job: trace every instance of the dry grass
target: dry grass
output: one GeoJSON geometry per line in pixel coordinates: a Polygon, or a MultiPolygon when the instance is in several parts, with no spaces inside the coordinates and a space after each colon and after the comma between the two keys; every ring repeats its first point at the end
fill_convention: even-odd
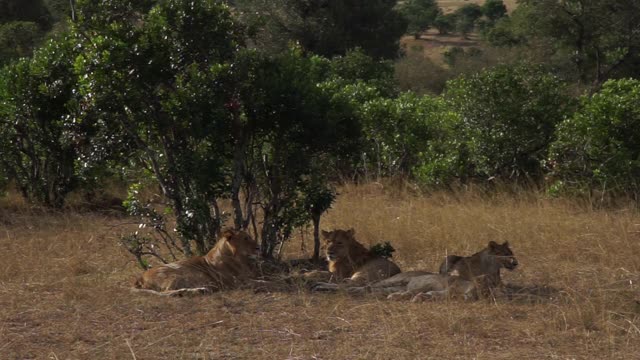
{"type": "MultiPolygon", "coordinates": [[[[292,359],[406,359],[420,358],[537,359],[627,359],[640,357],[640,295],[638,285],[640,269],[640,215],[635,210],[595,211],[568,203],[547,200],[535,194],[486,198],[472,193],[413,195],[408,191],[388,189],[375,185],[342,188],[339,200],[322,223],[322,228],[355,227],[358,239],[367,244],[390,240],[397,249],[394,259],[405,269],[435,269],[446,253],[472,253],[491,240],[509,240],[522,266],[505,275],[505,281],[517,285],[549,285],[561,291],[551,299],[541,297],[528,301],[409,303],[370,298],[351,298],[343,294],[312,294],[302,290],[288,293],[258,293],[242,290],[191,298],[162,298],[129,292],[129,281],[139,270],[116,241],[118,229],[111,227],[126,220],[93,214],[45,213],[10,200],[0,206],[0,359],[228,359],[243,358],[292,359]]],[[[300,238],[296,238],[285,249],[287,256],[300,257],[300,238]]]]}

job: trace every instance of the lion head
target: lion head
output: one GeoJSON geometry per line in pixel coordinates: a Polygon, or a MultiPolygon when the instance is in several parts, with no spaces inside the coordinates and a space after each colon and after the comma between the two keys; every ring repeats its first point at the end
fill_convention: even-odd
{"type": "Polygon", "coordinates": [[[369,253],[367,249],[354,239],[355,231],[354,229],[344,230],[337,229],[339,230],[327,231],[322,230],[322,235],[324,239],[324,244],[327,260],[333,262],[343,259],[357,259],[369,253]]]}
{"type": "Polygon", "coordinates": [[[246,232],[229,228],[223,231],[221,238],[217,242],[215,247],[211,250],[207,256],[210,254],[214,256],[218,255],[229,256],[241,259],[246,259],[254,257],[258,255],[259,247],[256,241],[246,232]]]}
{"type": "Polygon", "coordinates": [[[488,245],[489,254],[495,257],[502,267],[510,270],[514,270],[518,266],[518,262],[509,246],[508,242],[506,240],[503,244],[499,244],[494,241],[490,241],[488,245]]]}

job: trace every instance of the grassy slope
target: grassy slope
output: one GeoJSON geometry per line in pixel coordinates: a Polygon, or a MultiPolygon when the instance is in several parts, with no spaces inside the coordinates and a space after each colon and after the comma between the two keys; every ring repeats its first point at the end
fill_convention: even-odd
{"type": "MultiPolygon", "coordinates": [[[[415,51],[421,49],[424,57],[441,66],[444,66],[443,55],[449,48],[456,47],[467,48],[482,45],[477,35],[472,34],[466,39],[456,34],[440,35],[436,29],[431,29],[423,34],[420,39],[416,39],[412,36],[406,36],[402,38],[401,43],[404,48],[409,52],[415,51]]],[[[444,13],[451,13],[465,4],[474,3],[482,5],[485,1],[483,0],[439,0],[438,3],[444,13]]],[[[517,6],[517,0],[503,0],[510,14],[517,6]]]]}
{"type": "MultiPolygon", "coordinates": [[[[562,295],[553,299],[539,299],[533,303],[512,301],[464,303],[458,301],[416,304],[369,298],[351,298],[343,294],[277,293],[257,293],[245,290],[192,298],[160,298],[129,292],[129,280],[139,270],[115,241],[125,219],[69,213],[43,214],[22,205],[0,206],[0,324],[0,358],[148,359],[295,358],[352,359],[425,358],[531,359],[550,358],[637,358],[640,354],[640,295],[638,286],[640,267],[640,215],[633,210],[593,211],[532,195],[515,199],[503,196],[489,201],[469,194],[418,196],[374,186],[342,188],[339,200],[322,224],[323,228],[354,227],[360,240],[368,244],[390,240],[397,249],[395,260],[405,269],[435,269],[446,253],[471,253],[491,240],[509,240],[522,266],[516,271],[504,274],[506,282],[522,285],[533,284],[555,286],[562,295]]],[[[299,237],[287,247],[287,256],[301,256],[299,237]]]]}

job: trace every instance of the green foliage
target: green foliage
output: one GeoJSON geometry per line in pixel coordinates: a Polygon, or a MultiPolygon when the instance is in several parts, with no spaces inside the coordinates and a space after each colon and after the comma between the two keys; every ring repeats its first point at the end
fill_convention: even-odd
{"type": "Polygon", "coordinates": [[[455,30],[456,26],[457,19],[457,15],[453,13],[448,14],[439,14],[434,20],[433,25],[439,32],[442,35],[448,34],[455,30]]]}
{"type": "Polygon", "coordinates": [[[36,46],[40,45],[42,39],[47,31],[51,29],[54,20],[47,7],[42,0],[0,0],[0,66],[21,57],[31,56],[36,46]]]}
{"type": "Polygon", "coordinates": [[[471,3],[470,4],[466,4],[458,9],[454,12],[455,16],[455,29],[464,36],[473,31],[475,27],[476,22],[483,14],[482,8],[479,4],[471,3]]]}
{"type": "Polygon", "coordinates": [[[505,180],[529,180],[540,181],[542,174],[542,164],[553,136],[555,127],[567,113],[570,102],[564,91],[564,83],[540,68],[521,65],[513,67],[502,66],[470,76],[463,76],[448,83],[445,96],[451,107],[461,114],[462,122],[459,135],[465,143],[458,149],[466,158],[467,166],[463,167],[464,172],[459,174],[460,178],[477,177],[481,179],[499,178],[505,180]]]}
{"type": "MultiPolygon", "coordinates": [[[[640,45],[640,38],[636,35],[640,30],[640,24],[637,20],[640,15],[640,1],[600,0],[522,0],[512,15],[513,20],[509,23],[513,28],[512,33],[526,37],[529,44],[535,45],[544,44],[544,60],[558,67],[570,62],[571,68],[565,70],[566,74],[578,73],[578,80],[586,84],[594,84],[598,85],[611,78],[635,77],[640,71],[640,52],[636,50],[640,45]]],[[[504,27],[501,31],[505,34],[508,30],[504,27]]]]}
{"type": "Polygon", "coordinates": [[[27,199],[50,206],[61,207],[64,203],[65,196],[78,185],[77,168],[82,165],[75,162],[82,145],[79,138],[75,136],[74,125],[69,121],[76,112],[78,99],[74,91],[76,85],[72,64],[75,53],[72,43],[68,37],[61,37],[48,43],[34,54],[33,60],[25,58],[3,69],[0,75],[0,143],[0,166],[10,179],[15,180],[16,184],[27,199]]]}
{"type": "Polygon", "coordinates": [[[265,57],[257,54],[250,72],[252,76],[244,83],[240,98],[246,118],[246,125],[243,130],[252,145],[246,159],[248,165],[247,172],[251,174],[259,191],[264,219],[262,235],[264,255],[270,255],[276,244],[289,238],[292,228],[311,220],[312,208],[318,207],[326,210],[334,198],[326,187],[326,178],[333,171],[328,167],[338,160],[329,155],[341,153],[358,131],[349,104],[340,97],[333,97],[334,87],[317,85],[330,74],[332,68],[346,75],[356,76],[349,71],[348,63],[339,58],[336,64],[327,67],[326,60],[316,57],[305,57],[297,48],[277,56],[265,57]]]}
{"type": "Polygon", "coordinates": [[[0,24],[15,21],[36,22],[41,30],[48,30],[52,23],[51,15],[43,0],[0,0],[0,24]]]}
{"type": "Polygon", "coordinates": [[[302,0],[240,0],[235,2],[242,19],[261,48],[267,48],[275,53],[285,50],[291,42],[297,43],[306,51],[328,57],[345,54],[347,50],[359,47],[367,54],[375,58],[395,58],[398,54],[400,37],[405,33],[406,23],[403,17],[395,10],[396,0],[353,0],[349,1],[337,0],[314,1],[302,0]]]}
{"type": "Polygon", "coordinates": [[[507,9],[502,0],[486,0],[482,7],[482,14],[492,23],[493,23],[507,15],[507,9]]]}
{"type": "Polygon", "coordinates": [[[413,34],[417,38],[419,38],[420,34],[434,25],[435,19],[443,13],[435,0],[408,0],[403,3],[400,8],[402,15],[406,18],[408,23],[407,32],[413,34]]]}
{"type": "Polygon", "coordinates": [[[31,55],[35,46],[39,43],[42,33],[35,22],[21,21],[14,21],[0,25],[0,65],[7,63],[11,60],[31,55]]]}
{"type": "Polygon", "coordinates": [[[398,175],[402,174],[409,175],[414,168],[422,163],[423,158],[430,156],[430,151],[434,150],[435,144],[442,135],[441,131],[443,126],[447,126],[453,119],[454,115],[446,111],[442,102],[429,96],[418,96],[412,93],[405,93],[394,99],[384,98],[373,99],[363,104],[360,110],[360,114],[367,146],[365,152],[367,158],[367,167],[371,167],[377,177],[398,175]]]}
{"type": "Polygon", "coordinates": [[[595,190],[611,193],[615,195],[632,194],[637,198],[640,193],[640,137],[638,131],[640,125],[640,81],[633,79],[623,79],[607,81],[600,91],[592,96],[582,96],[580,107],[573,115],[558,126],[557,139],[553,144],[550,153],[550,164],[553,178],[557,180],[556,191],[575,192],[582,193],[595,190]]]}
{"type": "Polygon", "coordinates": [[[484,36],[491,45],[498,47],[510,47],[520,45],[526,43],[526,36],[520,32],[518,30],[513,24],[512,18],[508,17],[504,17],[497,21],[494,26],[483,33],[484,36]]]}
{"type": "Polygon", "coordinates": [[[199,253],[204,253],[212,245],[221,226],[221,213],[217,208],[216,199],[227,189],[226,172],[223,166],[228,153],[231,139],[219,134],[229,134],[231,116],[226,106],[233,96],[233,75],[231,63],[235,55],[240,37],[227,7],[213,0],[194,2],[179,0],[164,1],[149,9],[149,4],[116,0],[108,2],[86,1],[79,3],[78,23],[76,29],[83,51],[74,64],[80,76],[79,92],[84,97],[82,121],[99,127],[100,138],[118,138],[128,140],[138,150],[136,154],[144,167],[150,170],[174,208],[177,222],[176,228],[183,241],[182,246],[186,254],[191,254],[190,241],[194,241],[199,253]]]}
{"type": "Polygon", "coordinates": [[[385,243],[380,243],[376,244],[370,248],[370,252],[375,256],[386,258],[390,258],[393,256],[392,253],[395,252],[395,248],[389,243],[391,242],[383,242],[385,243]]]}

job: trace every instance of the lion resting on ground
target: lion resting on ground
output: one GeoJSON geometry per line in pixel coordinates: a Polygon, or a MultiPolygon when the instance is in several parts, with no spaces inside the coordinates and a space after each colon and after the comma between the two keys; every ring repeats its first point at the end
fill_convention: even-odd
{"type": "Polygon", "coordinates": [[[463,257],[455,255],[449,255],[441,265],[439,271],[441,275],[452,274],[457,274],[460,278],[470,281],[476,281],[478,277],[482,277],[487,289],[494,289],[502,286],[502,282],[499,270],[503,267],[510,270],[514,270],[518,266],[518,262],[506,241],[502,245],[491,240],[486,248],[468,257],[463,257]]]}
{"type": "Polygon", "coordinates": [[[412,302],[418,302],[428,300],[437,300],[447,298],[460,298],[466,300],[478,300],[478,288],[480,285],[473,281],[464,280],[458,276],[436,274],[423,271],[411,271],[397,274],[391,277],[366,286],[348,288],[347,291],[352,294],[365,294],[370,293],[388,295],[387,298],[393,300],[398,300],[411,299],[412,302]]]}
{"type": "Polygon", "coordinates": [[[360,294],[371,293],[388,295],[387,299],[410,299],[414,302],[447,298],[460,298],[466,300],[476,300],[481,296],[496,296],[496,290],[502,291],[503,286],[500,276],[500,268],[504,267],[511,270],[515,269],[518,263],[507,242],[501,245],[491,241],[485,249],[469,257],[463,257],[455,255],[448,256],[441,266],[438,274],[422,271],[415,271],[400,273],[391,277],[366,286],[352,287],[347,288],[348,293],[360,294]]]}
{"type": "Polygon", "coordinates": [[[149,270],[138,276],[134,283],[135,288],[163,295],[177,295],[187,292],[209,292],[236,287],[253,276],[253,270],[249,259],[257,254],[258,244],[247,232],[227,229],[223,233],[213,249],[204,256],[199,256],[173,263],[165,264],[149,270]]]}
{"type": "Polygon", "coordinates": [[[353,282],[374,282],[395,275],[401,271],[396,264],[385,258],[374,255],[354,238],[355,229],[346,230],[322,231],[322,235],[325,240],[325,247],[327,259],[329,263],[329,270],[338,282],[347,279],[353,282]]]}
{"type": "MultiPolygon", "coordinates": [[[[305,274],[307,278],[314,280],[322,280],[326,281],[333,280],[337,282],[348,283],[352,285],[370,283],[378,281],[400,273],[400,268],[394,263],[386,258],[377,256],[367,249],[354,238],[355,232],[353,228],[348,230],[322,231],[322,235],[325,241],[324,246],[328,263],[329,271],[325,277],[320,276],[323,272],[313,272],[307,275],[305,274]]],[[[315,290],[332,290],[337,289],[337,284],[318,283],[314,287],[315,290]]]]}

